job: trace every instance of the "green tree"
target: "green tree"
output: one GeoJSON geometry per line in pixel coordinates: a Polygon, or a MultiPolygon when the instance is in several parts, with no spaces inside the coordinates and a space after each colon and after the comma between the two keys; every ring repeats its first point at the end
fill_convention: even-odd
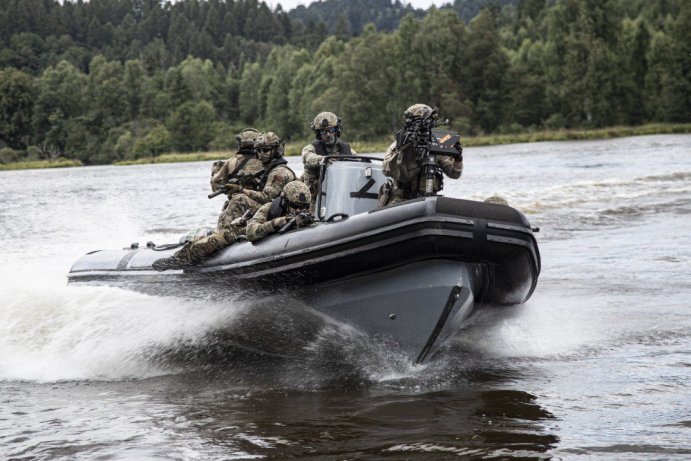
{"type": "Polygon", "coordinates": [[[562,114],[570,125],[584,124],[599,126],[608,123],[617,123],[617,118],[623,112],[619,95],[624,94],[618,74],[622,64],[619,55],[613,51],[617,49],[622,15],[614,0],[597,1],[593,0],[560,0],[547,14],[545,19],[548,32],[548,45],[546,49],[546,57],[547,97],[552,106],[552,111],[562,114]]]}
{"type": "Polygon", "coordinates": [[[660,31],[653,35],[649,51],[647,56],[650,64],[650,68],[645,80],[646,94],[646,106],[654,118],[663,121],[689,121],[689,115],[687,111],[689,106],[688,99],[688,82],[681,79],[682,73],[677,57],[678,47],[670,35],[660,31]]]}
{"type": "Polygon", "coordinates": [[[11,50],[7,57],[0,62],[28,72],[35,73],[42,68],[42,56],[45,51],[45,43],[43,38],[35,33],[27,32],[22,32],[12,36],[10,40],[10,45],[8,51],[11,50]]]}
{"type": "Polygon", "coordinates": [[[501,125],[504,120],[507,103],[507,74],[509,67],[508,57],[502,48],[494,17],[490,10],[485,9],[470,23],[470,33],[468,39],[466,72],[467,78],[467,95],[473,106],[472,124],[479,126],[484,132],[492,132],[501,125]]]}
{"type": "Polygon", "coordinates": [[[676,19],[666,18],[664,29],[653,34],[649,50],[647,56],[649,67],[645,80],[646,106],[656,120],[672,122],[688,122],[691,118],[691,64],[688,59],[691,54],[691,46],[688,39],[688,27],[691,27],[691,6],[685,4],[676,19]]]}
{"type": "Polygon", "coordinates": [[[37,81],[37,95],[35,101],[33,124],[33,133],[35,137],[32,141],[41,148],[44,156],[54,158],[65,154],[65,147],[67,143],[67,120],[80,117],[87,112],[87,77],[70,63],[62,60],[56,67],[47,69],[37,81]]]}
{"type": "Polygon", "coordinates": [[[34,104],[35,86],[33,78],[24,72],[9,68],[0,71],[0,141],[10,147],[16,149],[23,149],[28,146],[32,130],[32,116],[34,104]]]}
{"type": "MultiPolygon", "coordinates": [[[[406,102],[423,102],[439,108],[442,116],[456,119],[467,115],[467,108],[464,101],[467,97],[462,84],[467,80],[467,72],[465,68],[467,64],[465,53],[469,46],[468,33],[466,27],[455,14],[449,10],[439,10],[432,8],[421,22],[420,26],[415,35],[408,52],[414,55],[417,59],[405,58],[406,49],[402,49],[405,66],[405,72],[410,76],[408,80],[416,80],[419,86],[417,95],[408,93],[414,100],[410,99],[406,102]]],[[[396,112],[400,115],[402,108],[398,107],[396,112]]]]}
{"type": "Polygon", "coordinates": [[[262,71],[260,63],[253,63],[246,66],[241,76],[239,87],[239,98],[238,102],[240,117],[245,123],[252,124],[256,122],[259,118],[259,86],[262,76],[262,71]]]}
{"type": "Polygon", "coordinates": [[[331,111],[339,113],[343,120],[356,136],[371,138],[383,134],[389,124],[391,118],[385,109],[387,99],[390,95],[390,83],[384,70],[387,64],[382,62],[387,50],[383,34],[377,33],[373,25],[369,23],[365,28],[361,37],[356,38],[347,44],[344,52],[337,64],[335,71],[337,77],[334,82],[335,89],[340,99],[338,106],[331,111]]]}
{"type": "Polygon", "coordinates": [[[621,96],[625,123],[634,124],[644,123],[648,116],[645,109],[645,78],[648,71],[648,61],[647,54],[650,44],[650,33],[644,21],[640,19],[633,21],[625,18],[622,25],[622,34],[619,47],[622,58],[622,67],[619,74],[623,94],[621,96]]]}
{"type": "MultiPolygon", "coordinates": [[[[297,125],[296,135],[311,136],[309,125],[317,113],[327,110],[334,111],[338,114],[342,97],[335,88],[336,72],[341,56],[345,49],[344,44],[335,37],[330,36],[318,49],[309,62],[305,62],[295,74],[292,80],[289,98],[289,103],[295,117],[297,125]]],[[[345,125],[345,131],[347,135],[351,127],[345,125]]]]}
{"type": "Polygon", "coordinates": [[[300,112],[290,104],[290,92],[293,82],[293,77],[297,74],[300,67],[308,63],[310,59],[309,53],[305,50],[296,50],[290,46],[275,49],[270,56],[265,69],[265,73],[277,76],[269,84],[266,100],[266,125],[271,127],[285,139],[289,139],[294,135],[301,132],[301,124],[305,122],[299,117],[300,112]]]}
{"type": "Polygon", "coordinates": [[[548,117],[549,113],[546,98],[546,79],[541,64],[544,53],[544,43],[540,41],[535,43],[526,38],[512,59],[512,64],[508,72],[507,85],[508,103],[506,124],[516,123],[525,127],[533,126],[540,127],[548,117]]]}
{"type": "Polygon", "coordinates": [[[132,148],[133,155],[137,158],[148,156],[157,156],[170,150],[172,146],[172,137],[169,131],[162,125],[157,125],[148,133],[144,137],[137,140],[132,148]]]}
{"type": "Polygon", "coordinates": [[[181,105],[169,118],[166,124],[171,135],[172,147],[180,151],[186,152],[198,150],[208,150],[209,144],[214,138],[215,134],[212,129],[216,116],[215,111],[212,105],[206,101],[201,101],[197,103],[187,102],[181,105]]]}
{"type": "Polygon", "coordinates": [[[130,60],[125,63],[123,74],[123,91],[124,101],[126,105],[125,111],[127,115],[127,120],[134,120],[139,116],[142,99],[142,95],[145,77],[144,69],[140,61],[136,60],[130,60]]]}

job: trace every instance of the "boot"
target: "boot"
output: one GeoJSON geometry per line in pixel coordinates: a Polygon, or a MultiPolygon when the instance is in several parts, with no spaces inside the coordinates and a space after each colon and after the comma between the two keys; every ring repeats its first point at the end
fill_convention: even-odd
{"type": "Polygon", "coordinates": [[[153,262],[152,266],[154,270],[160,271],[164,271],[174,269],[182,269],[193,266],[194,264],[187,260],[178,257],[174,255],[166,258],[159,259],[153,262]]]}

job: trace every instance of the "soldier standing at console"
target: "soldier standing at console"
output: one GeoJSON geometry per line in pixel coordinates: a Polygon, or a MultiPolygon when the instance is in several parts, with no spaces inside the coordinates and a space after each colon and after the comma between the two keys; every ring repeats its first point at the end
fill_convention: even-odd
{"type": "Polygon", "coordinates": [[[316,203],[318,190],[319,168],[325,156],[345,156],[356,155],[355,151],[351,149],[349,144],[340,139],[342,131],[342,123],[340,118],[331,112],[322,112],[315,116],[313,123],[310,126],[315,133],[315,139],[309,144],[302,149],[302,155],[304,170],[302,177],[302,181],[308,186],[311,196],[311,204],[310,208],[313,213],[316,203]]]}

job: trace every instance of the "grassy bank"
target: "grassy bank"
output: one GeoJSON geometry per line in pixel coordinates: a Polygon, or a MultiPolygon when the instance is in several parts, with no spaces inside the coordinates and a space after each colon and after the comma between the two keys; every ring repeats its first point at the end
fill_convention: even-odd
{"type": "Polygon", "coordinates": [[[6,164],[0,164],[0,170],[36,169],[49,168],[61,168],[68,167],[83,166],[82,162],[78,160],[64,159],[58,159],[56,160],[42,160],[32,161],[14,162],[6,164]]]}
{"type": "MultiPolygon", "coordinates": [[[[531,142],[552,141],[606,139],[629,136],[660,134],[691,133],[691,123],[685,124],[653,124],[631,127],[624,126],[587,130],[551,130],[535,131],[512,134],[503,134],[476,136],[462,136],[462,142],[465,147],[496,145],[531,142]]],[[[187,153],[169,153],[158,156],[133,160],[115,162],[114,165],[129,165],[159,163],[173,163],[197,161],[211,161],[230,158],[235,152],[228,150],[222,151],[187,153]]],[[[0,170],[7,170],[37,168],[53,168],[75,166],[82,166],[81,162],[77,160],[60,159],[55,161],[31,161],[0,164],[0,170]]],[[[384,152],[392,141],[392,136],[376,141],[352,141],[352,147],[360,154],[384,152]]],[[[290,142],[286,144],[286,155],[291,156],[299,155],[307,140],[290,142]]]]}
{"type": "Polygon", "coordinates": [[[504,134],[469,137],[462,137],[463,146],[479,146],[548,141],[585,140],[606,139],[630,136],[635,136],[659,134],[668,134],[691,133],[691,123],[685,124],[651,124],[633,127],[629,126],[618,126],[600,129],[582,130],[548,130],[510,134],[504,134]]]}
{"type": "Polygon", "coordinates": [[[115,162],[114,165],[133,165],[157,163],[174,163],[200,161],[211,161],[230,158],[229,157],[234,155],[234,151],[229,151],[225,150],[223,151],[185,153],[172,153],[162,154],[156,157],[147,157],[134,160],[126,160],[115,162]]]}

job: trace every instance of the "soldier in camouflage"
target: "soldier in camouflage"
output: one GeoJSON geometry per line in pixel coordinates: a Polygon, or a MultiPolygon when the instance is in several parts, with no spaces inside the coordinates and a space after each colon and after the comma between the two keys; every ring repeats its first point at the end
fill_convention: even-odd
{"type": "MultiPolygon", "coordinates": [[[[394,141],[387,150],[382,166],[383,173],[393,179],[393,186],[390,191],[386,191],[386,184],[380,191],[380,206],[390,205],[402,201],[418,197],[424,190],[424,183],[425,179],[421,163],[416,157],[416,152],[412,148],[401,151],[398,145],[398,141],[394,141]]],[[[450,156],[437,155],[436,160],[437,164],[446,175],[453,179],[457,179],[461,176],[463,168],[462,156],[456,161],[450,156]]],[[[418,119],[425,118],[434,110],[426,104],[416,104],[409,107],[404,113],[406,125],[413,123],[418,119]]],[[[440,184],[435,180],[434,192],[440,191],[440,184]]],[[[460,143],[457,148],[462,155],[460,143]]]]}
{"type": "MultiPolygon", "coordinates": [[[[254,146],[255,141],[261,133],[253,128],[246,128],[236,136],[237,146],[236,155],[228,160],[215,162],[212,167],[212,176],[210,182],[212,193],[226,185],[229,181],[240,182],[245,188],[256,190],[258,186],[258,180],[254,177],[262,168],[262,164],[257,157],[254,146]]],[[[229,194],[218,220],[217,229],[227,226],[235,219],[241,216],[250,208],[254,212],[261,204],[253,203],[241,194],[229,194]]]]}
{"type": "Polygon", "coordinates": [[[182,268],[202,263],[209,255],[222,248],[232,245],[244,231],[246,220],[245,216],[250,216],[264,204],[279,196],[286,184],[295,180],[295,173],[286,165],[287,161],[283,158],[284,150],[284,142],[273,132],[258,135],[254,147],[264,172],[258,179],[256,189],[249,189],[240,184],[227,184],[225,188],[230,197],[228,207],[234,207],[240,214],[231,219],[219,219],[219,224],[215,231],[209,236],[187,243],[171,257],[158,260],[152,266],[157,270],[162,270],[182,268]]]}
{"type": "Polygon", "coordinates": [[[336,155],[347,156],[356,154],[356,152],[350,148],[349,144],[340,139],[342,128],[341,119],[331,112],[322,112],[317,115],[310,126],[315,133],[316,139],[302,149],[302,156],[304,168],[302,179],[305,184],[309,187],[312,198],[311,210],[313,213],[316,202],[318,189],[319,167],[325,156],[336,155]]]}
{"type": "Polygon", "coordinates": [[[225,161],[217,161],[213,163],[212,167],[210,184],[213,193],[225,184],[231,179],[236,176],[240,169],[250,162],[250,160],[256,160],[255,167],[257,171],[260,169],[259,164],[254,147],[255,140],[261,133],[255,129],[250,127],[242,130],[236,137],[237,146],[236,155],[225,161]]]}
{"type": "Polygon", "coordinates": [[[293,181],[286,185],[282,194],[271,202],[263,205],[255,214],[247,226],[246,236],[249,241],[256,241],[278,232],[282,229],[307,227],[314,222],[314,217],[307,211],[310,205],[311,195],[307,186],[302,181],[293,181]]]}

